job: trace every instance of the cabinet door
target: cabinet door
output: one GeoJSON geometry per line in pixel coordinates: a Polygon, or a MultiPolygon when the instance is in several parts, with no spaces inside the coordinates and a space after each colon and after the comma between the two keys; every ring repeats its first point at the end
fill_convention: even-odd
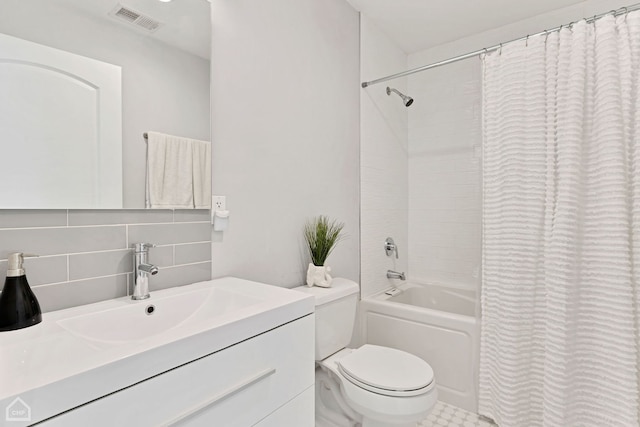
{"type": "MultiPolygon", "coordinates": [[[[46,421],[42,425],[48,427],[99,426],[196,426],[245,427],[252,426],[314,384],[314,316],[310,315],[223,350],[152,378],[46,421]]],[[[304,407],[311,414],[299,415],[306,419],[313,416],[313,408],[304,407]]]]}

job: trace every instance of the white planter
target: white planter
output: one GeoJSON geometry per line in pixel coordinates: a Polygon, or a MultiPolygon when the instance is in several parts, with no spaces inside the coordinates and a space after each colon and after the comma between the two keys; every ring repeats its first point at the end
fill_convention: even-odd
{"type": "Polygon", "coordinates": [[[332,278],[329,274],[332,269],[328,266],[316,266],[312,263],[310,263],[307,271],[306,282],[309,287],[315,286],[324,287],[331,287],[332,278]]]}

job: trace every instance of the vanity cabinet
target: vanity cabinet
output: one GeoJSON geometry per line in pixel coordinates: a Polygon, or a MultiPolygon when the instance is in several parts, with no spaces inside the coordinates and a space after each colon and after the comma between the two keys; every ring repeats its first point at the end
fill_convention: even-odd
{"type": "Polygon", "coordinates": [[[304,317],[137,383],[49,419],[38,425],[49,427],[102,426],[194,426],[246,427],[250,426],[271,427],[312,427],[314,423],[314,314],[304,317]]]}

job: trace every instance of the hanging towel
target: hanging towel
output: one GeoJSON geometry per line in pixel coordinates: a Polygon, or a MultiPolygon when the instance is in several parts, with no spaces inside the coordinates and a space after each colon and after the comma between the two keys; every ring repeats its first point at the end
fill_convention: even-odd
{"type": "Polygon", "coordinates": [[[154,132],[148,132],[146,188],[146,208],[152,208],[209,209],[211,202],[211,145],[209,141],[202,141],[154,132]]]}

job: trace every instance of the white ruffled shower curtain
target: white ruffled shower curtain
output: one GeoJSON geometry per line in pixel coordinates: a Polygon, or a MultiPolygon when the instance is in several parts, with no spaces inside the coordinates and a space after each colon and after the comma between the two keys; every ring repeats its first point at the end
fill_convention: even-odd
{"type": "Polygon", "coordinates": [[[593,23],[582,21],[560,31],[503,46],[484,58],[484,138],[483,267],[479,411],[504,427],[639,426],[640,217],[640,11],[616,17],[606,16],[593,23]]]}

